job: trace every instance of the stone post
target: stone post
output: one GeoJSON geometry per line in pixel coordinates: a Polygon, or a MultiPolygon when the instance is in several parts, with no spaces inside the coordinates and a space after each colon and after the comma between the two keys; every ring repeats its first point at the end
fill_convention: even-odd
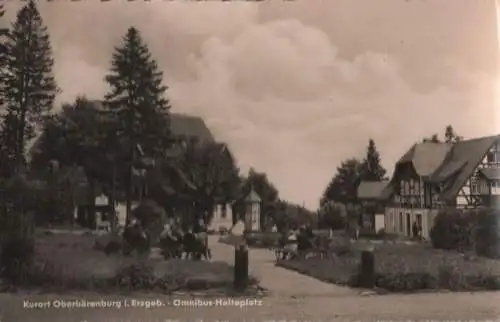
{"type": "Polygon", "coordinates": [[[375,265],[374,250],[372,246],[370,248],[363,250],[361,256],[360,279],[360,287],[367,288],[371,289],[375,287],[375,278],[376,280],[375,271],[375,265]]]}
{"type": "Polygon", "coordinates": [[[240,244],[235,246],[234,261],[234,288],[239,291],[245,290],[248,284],[249,270],[249,258],[248,249],[245,244],[240,244]]]}

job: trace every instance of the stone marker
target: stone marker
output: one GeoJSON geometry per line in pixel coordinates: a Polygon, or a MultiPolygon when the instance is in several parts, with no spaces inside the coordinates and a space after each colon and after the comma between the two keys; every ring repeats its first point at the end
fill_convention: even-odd
{"type": "Polygon", "coordinates": [[[248,249],[245,244],[240,244],[235,247],[234,268],[234,288],[239,291],[245,290],[248,284],[249,262],[248,249]]]}
{"type": "Polygon", "coordinates": [[[366,288],[370,288],[370,289],[375,287],[375,267],[374,250],[372,246],[362,251],[361,258],[360,281],[360,286],[366,288]]]}

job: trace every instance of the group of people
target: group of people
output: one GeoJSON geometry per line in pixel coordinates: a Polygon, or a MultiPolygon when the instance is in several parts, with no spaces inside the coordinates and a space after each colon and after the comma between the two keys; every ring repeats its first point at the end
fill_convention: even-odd
{"type": "Polygon", "coordinates": [[[298,229],[293,229],[282,232],[282,234],[279,243],[279,247],[275,250],[277,259],[282,259],[293,258],[299,256],[303,254],[314,247],[314,241],[315,237],[311,227],[303,225],[298,229]]]}
{"type": "Polygon", "coordinates": [[[163,256],[167,259],[174,258],[182,259],[184,254],[186,259],[190,258],[198,260],[204,258],[210,261],[211,257],[211,251],[208,245],[208,237],[206,225],[201,221],[184,231],[180,226],[169,224],[164,225],[163,230],[160,235],[159,241],[163,256]]]}
{"type": "Polygon", "coordinates": [[[144,253],[148,251],[150,247],[150,240],[149,236],[143,228],[139,220],[133,219],[125,226],[123,233],[124,240],[126,241],[125,253],[128,254],[135,250],[136,250],[140,253],[144,253]]]}
{"type": "MultiPolygon", "coordinates": [[[[203,223],[199,222],[193,225],[188,229],[182,229],[178,223],[171,222],[164,225],[163,229],[159,236],[159,246],[165,259],[177,258],[181,259],[185,254],[184,258],[203,259],[201,258],[211,259],[211,252],[208,246],[208,237],[206,227],[203,223]]],[[[127,243],[127,254],[136,249],[140,253],[148,251],[152,244],[151,238],[139,221],[134,219],[129,222],[124,231],[124,238],[127,243]]]]}

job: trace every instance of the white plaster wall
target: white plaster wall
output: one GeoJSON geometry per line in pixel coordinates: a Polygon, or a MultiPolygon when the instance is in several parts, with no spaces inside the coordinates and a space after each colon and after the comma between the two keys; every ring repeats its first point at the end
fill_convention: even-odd
{"type": "Polygon", "coordinates": [[[213,214],[213,218],[209,225],[208,229],[218,231],[220,227],[224,227],[228,229],[232,227],[233,222],[232,217],[232,209],[231,204],[227,203],[229,204],[223,205],[217,205],[214,210],[213,214]],[[223,207],[227,208],[226,209],[226,217],[224,218],[222,217],[223,211],[223,207]]]}
{"type": "Polygon", "coordinates": [[[252,204],[252,230],[255,231],[259,231],[261,230],[260,221],[261,220],[260,215],[260,204],[256,203],[257,204],[252,204]]]}
{"type": "Polygon", "coordinates": [[[422,236],[427,239],[431,238],[430,237],[430,231],[433,225],[435,216],[436,216],[439,210],[437,209],[413,208],[415,209],[395,208],[389,207],[385,209],[385,214],[384,223],[386,232],[399,234],[401,235],[408,236],[407,225],[407,213],[411,214],[410,215],[410,235],[412,234],[411,230],[411,226],[417,218],[417,214],[420,214],[422,219],[422,236]],[[402,216],[399,214],[402,213],[402,216]]]}
{"type": "Polygon", "coordinates": [[[383,214],[375,214],[375,232],[377,232],[382,229],[385,228],[385,224],[384,219],[385,221],[385,215],[383,214]]]}

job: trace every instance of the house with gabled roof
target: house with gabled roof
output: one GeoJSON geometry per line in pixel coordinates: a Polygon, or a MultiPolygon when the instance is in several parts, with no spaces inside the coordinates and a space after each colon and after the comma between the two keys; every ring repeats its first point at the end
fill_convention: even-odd
{"type": "Polygon", "coordinates": [[[426,142],[413,145],[400,159],[396,164],[394,172],[390,185],[393,191],[392,196],[385,210],[385,231],[410,236],[414,222],[421,224],[423,237],[428,239],[435,217],[441,209],[448,207],[466,208],[489,207],[497,207],[500,194],[500,135],[466,140],[455,143],[442,143],[426,142]]]}
{"type": "Polygon", "coordinates": [[[363,212],[360,223],[362,228],[366,231],[377,232],[381,229],[385,229],[385,207],[392,193],[392,190],[390,184],[390,180],[383,180],[379,181],[362,181],[359,185],[357,191],[357,197],[363,207],[363,212]]]}
{"type": "MultiPolygon", "coordinates": [[[[215,142],[214,138],[212,134],[201,117],[174,113],[170,113],[170,126],[175,142],[174,146],[167,153],[166,158],[176,158],[182,151],[182,147],[183,143],[200,141],[215,142]]],[[[79,182],[73,184],[75,189],[72,189],[75,216],[79,222],[85,222],[84,226],[98,226],[102,222],[107,222],[110,216],[96,212],[96,218],[90,218],[88,209],[92,203],[90,196],[88,180],[83,167],[75,165],[73,166],[63,167],[60,174],[61,178],[73,178],[69,181],[79,182]]],[[[132,209],[136,206],[141,199],[147,197],[148,193],[148,178],[155,173],[153,172],[148,175],[145,169],[154,167],[156,161],[144,156],[134,164],[132,171],[133,202],[132,209]]],[[[115,210],[117,213],[120,225],[124,224],[126,208],[125,205],[125,191],[114,191],[115,210]]],[[[104,191],[100,186],[95,193],[95,205],[98,211],[101,206],[104,208],[108,201],[112,191],[104,191]]],[[[164,196],[171,196],[175,193],[166,181],[161,184],[164,196]]],[[[41,142],[40,136],[34,143],[32,149],[33,151],[40,148],[41,142]]],[[[91,101],[99,107],[97,108],[102,108],[102,101],[91,101]]]]}

